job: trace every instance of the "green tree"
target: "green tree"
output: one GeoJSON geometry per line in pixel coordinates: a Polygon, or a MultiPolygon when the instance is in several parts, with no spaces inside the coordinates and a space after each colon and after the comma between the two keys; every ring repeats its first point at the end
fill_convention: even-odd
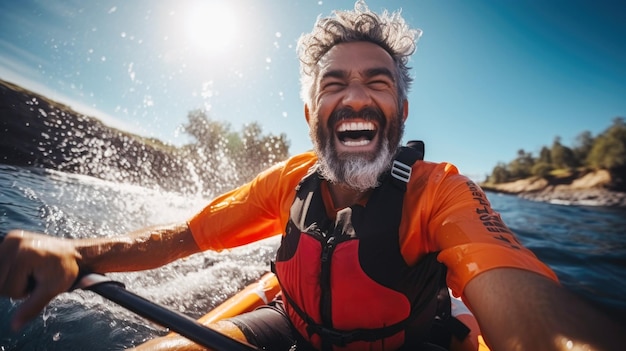
{"type": "Polygon", "coordinates": [[[535,162],[535,161],[531,153],[528,153],[521,149],[516,153],[518,154],[517,158],[509,163],[508,168],[510,178],[515,179],[520,179],[528,177],[532,174],[532,168],[535,162]]]}
{"type": "Polygon", "coordinates": [[[509,173],[505,164],[501,162],[499,162],[493,170],[491,174],[488,178],[488,181],[495,184],[507,182],[510,178],[509,173]]]}
{"type": "Polygon", "coordinates": [[[230,130],[230,126],[227,122],[212,121],[204,110],[197,109],[188,113],[188,123],[183,125],[183,131],[185,132],[195,139],[197,144],[201,146],[206,150],[210,152],[225,148],[227,144],[227,135],[229,135],[230,130]]]}
{"type": "Polygon", "coordinates": [[[572,168],[577,166],[576,159],[572,150],[568,147],[561,144],[561,139],[558,135],[554,140],[551,150],[550,156],[552,161],[553,168],[572,168]]]}
{"type": "Polygon", "coordinates": [[[187,169],[194,177],[194,189],[190,189],[191,192],[204,192],[209,196],[229,190],[234,184],[238,184],[238,178],[234,168],[232,160],[228,155],[228,146],[232,139],[239,137],[230,131],[230,125],[225,122],[211,120],[205,110],[198,109],[188,112],[188,122],[182,125],[182,130],[194,139],[192,143],[183,147],[181,151],[181,158],[186,159],[187,169]]]}
{"type": "Polygon", "coordinates": [[[576,142],[572,150],[577,161],[578,165],[587,165],[587,158],[593,147],[595,141],[591,132],[589,131],[585,131],[580,134],[576,137],[576,142]]]}
{"type": "Polygon", "coordinates": [[[551,164],[541,161],[537,161],[533,166],[531,170],[532,175],[544,178],[547,178],[550,174],[553,169],[554,169],[551,164]]]}
{"type": "Polygon", "coordinates": [[[194,110],[188,113],[188,122],[182,126],[183,131],[194,139],[193,143],[186,146],[184,155],[188,158],[201,181],[207,184],[206,188],[221,192],[232,184],[240,184],[253,178],[256,174],[277,162],[286,159],[289,153],[289,142],[284,134],[277,136],[270,134],[264,135],[260,124],[256,122],[245,125],[240,133],[231,131],[231,125],[225,122],[211,120],[204,110],[194,110]]]}
{"type": "Polygon", "coordinates": [[[244,181],[250,180],[256,174],[274,164],[287,158],[289,153],[289,143],[284,133],[277,136],[271,134],[263,135],[262,128],[257,121],[244,126],[242,132],[242,142],[240,150],[234,150],[233,156],[242,167],[241,174],[244,181]]]}
{"type": "Polygon", "coordinates": [[[548,147],[544,146],[543,146],[540,151],[539,156],[537,160],[537,163],[542,163],[550,165],[552,165],[551,151],[548,147]]]}
{"type": "Polygon", "coordinates": [[[599,169],[618,169],[626,167],[626,126],[623,118],[618,117],[613,120],[613,124],[604,132],[597,137],[587,157],[587,161],[590,166],[599,169]]]}

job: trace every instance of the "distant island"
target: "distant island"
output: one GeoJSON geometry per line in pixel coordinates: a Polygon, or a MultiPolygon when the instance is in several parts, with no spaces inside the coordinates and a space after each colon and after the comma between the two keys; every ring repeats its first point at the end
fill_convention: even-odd
{"type": "MultiPolygon", "coordinates": [[[[240,134],[231,132],[228,125],[210,120],[200,111],[192,111],[189,115],[189,124],[185,127],[197,143],[180,147],[176,147],[152,138],[146,138],[107,126],[97,119],[76,112],[70,107],[6,81],[0,80],[0,163],[19,166],[48,168],[67,172],[92,176],[111,181],[125,182],[177,191],[197,189],[199,181],[210,185],[215,193],[221,191],[219,184],[230,183],[218,178],[229,172],[220,172],[220,167],[225,167],[224,154],[250,170],[233,181],[240,183],[248,179],[262,168],[287,157],[289,143],[284,135],[277,136],[261,134],[259,125],[253,124],[240,134]],[[274,150],[265,150],[263,145],[277,145],[274,150]]],[[[508,193],[534,200],[562,204],[626,207],[625,176],[621,167],[616,170],[580,168],[559,174],[547,172],[541,176],[529,174],[512,179],[497,177],[500,171],[510,172],[511,165],[518,165],[519,161],[528,158],[529,154],[521,153],[520,157],[507,165],[497,165],[490,179],[480,184],[485,190],[508,193]]]]}
{"type": "Polygon", "coordinates": [[[623,117],[616,117],[608,128],[597,136],[593,136],[589,131],[582,131],[576,139],[576,143],[571,147],[562,144],[560,137],[556,136],[551,146],[542,146],[537,156],[522,149],[518,150],[517,157],[508,163],[501,162],[494,168],[492,174],[480,185],[486,190],[514,194],[528,199],[566,205],[605,206],[626,207],[626,124],[623,117]]]}

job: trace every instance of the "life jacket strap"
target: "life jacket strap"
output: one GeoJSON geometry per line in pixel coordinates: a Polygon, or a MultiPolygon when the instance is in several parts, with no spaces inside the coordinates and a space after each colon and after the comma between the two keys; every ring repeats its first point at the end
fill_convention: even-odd
{"type": "Polygon", "coordinates": [[[310,338],[314,334],[318,334],[323,341],[329,342],[337,346],[343,347],[350,343],[357,341],[361,341],[372,342],[388,338],[402,331],[411,323],[415,316],[409,316],[408,318],[392,325],[375,329],[358,329],[347,331],[324,327],[323,325],[317,324],[307,324],[307,332],[310,338]]]}
{"type": "Polygon", "coordinates": [[[419,160],[423,160],[424,154],[424,143],[421,141],[411,141],[405,146],[400,147],[393,162],[390,172],[392,183],[396,185],[401,191],[406,191],[406,185],[410,180],[413,164],[419,160]]]}

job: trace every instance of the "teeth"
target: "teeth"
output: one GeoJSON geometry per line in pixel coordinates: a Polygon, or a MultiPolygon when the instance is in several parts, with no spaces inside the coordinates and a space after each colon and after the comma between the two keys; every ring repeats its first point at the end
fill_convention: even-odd
{"type": "Polygon", "coordinates": [[[346,146],[363,146],[368,144],[372,141],[368,140],[364,140],[354,141],[348,140],[350,141],[343,141],[342,144],[344,144],[346,146]]]}
{"type": "Polygon", "coordinates": [[[375,130],[375,127],[373,123],[369,122],[349,122],[345,123],[341,123],[338,128],[338,132],[350,131],[369,130],[375,130]]]}

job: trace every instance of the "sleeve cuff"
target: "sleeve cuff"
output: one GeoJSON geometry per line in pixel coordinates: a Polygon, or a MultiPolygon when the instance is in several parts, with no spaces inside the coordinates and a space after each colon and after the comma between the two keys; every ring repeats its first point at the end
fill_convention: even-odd
{"type": "Polygon", "coordinates": [[[455,296],[462,296],[466,284],[477,275],[488,270],[496,268],[517,268],[535,272],[557,282],[558,280],[557,276],[548,266],[543,263],[530,251],[526,249],[514,249],[503,247],[498,245],[483,243],[471,243],[456,246],[442,250],[438,256],[438,260],[448,267],[447,280],[448,287],[450,288],[455,296]]]}

